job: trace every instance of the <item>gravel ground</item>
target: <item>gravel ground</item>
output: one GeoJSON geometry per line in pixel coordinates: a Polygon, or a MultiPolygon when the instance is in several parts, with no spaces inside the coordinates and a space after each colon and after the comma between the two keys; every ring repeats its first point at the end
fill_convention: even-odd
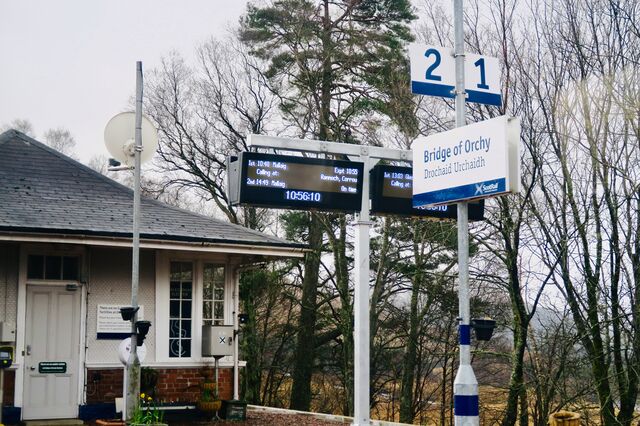
{"type": "Polygon", "coordinates": [[[222,420],[211,422],[171,423],[170,426],[259,426],[338,426],[344,423],[320,420],[307,415],[292,414],[270,413],[247,410],[247,420],[242,422],[238,421],[226,421],[222,420]]]}

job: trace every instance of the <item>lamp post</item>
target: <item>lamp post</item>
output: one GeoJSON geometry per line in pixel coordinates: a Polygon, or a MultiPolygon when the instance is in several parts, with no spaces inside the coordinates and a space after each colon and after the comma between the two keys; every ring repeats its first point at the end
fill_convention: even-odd
{"type": "Polygon", "coordinates": [[[140,155],[142,151],[142,105],[143,87],[142,62],[138,61],[136,65],[135,139],[134,150],[134,192],[133,215],[132,269],[131,292],[131,306],[136,309],[131,320],[131,350],[126,366],[126,420],[130,421],[138,404],[138,396],[140,392],[140,362],[137,353],[137,332],[136,328],[138,301],[139,275],[140,215],[140,202],[141,160],[140,155]]]}
{"type": "Polygon", "coordinates": [[[158,141],[157,132],[154,126],[142,113],[143,85],[142,62],[138,61],[136,65],[136,92],[135,113],[127,112],[115,115],[107,124],[105,128],[105,144],[110,154],[125,165],[119,166],[114,165],[118,162],[110,160],[110,171],[134,170],[133,228],[132,235],[132,268],[131,291],[131,306],[121,308],[123,320],[131,322],[130,356],[127,360],[124,378],[124,389],[125,403],[124,416],[126,420],[130,420],[137,405],[140,386],[140,360],[136,348],[142,343],[150,325],[143,321],[138,321],[138,298],[140,259],[139,255],[140,247],[141,189],[141,164],[151,159],[156,149],[158,141]],[[143,137],[147,149],[143,153],[143,137]]]}

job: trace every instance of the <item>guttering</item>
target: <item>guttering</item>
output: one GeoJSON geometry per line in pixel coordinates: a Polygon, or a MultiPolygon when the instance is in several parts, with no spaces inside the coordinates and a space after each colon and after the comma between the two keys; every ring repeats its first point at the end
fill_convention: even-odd
{"type": "MultiPolygon", "coordinates": [[[[195,242],[154,239],[141,239],[140,248],[147,249],[174,250],[247,255],[259,256],[301,258],[308,249],[301,247],[295,247],[260,245],[252,245],[206,242],[195,242]]],[[[0,236],[0,241],[44,243],[74,244],[96,246],[132,248],[132,242],[130,238],[99,236],[56,234],[33,234],[10,232],[5,231],[0,236]]]]}

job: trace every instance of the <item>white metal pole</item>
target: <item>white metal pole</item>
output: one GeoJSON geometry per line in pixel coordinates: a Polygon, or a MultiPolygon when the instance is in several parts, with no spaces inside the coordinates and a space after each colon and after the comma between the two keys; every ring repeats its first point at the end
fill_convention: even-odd
{"type": "MultiPolygon", "coordinates": [[[[138,61],[136,65],[136,100],[135,123],[135,142],[134,195],[133,218],[133,240],[132,263],[131,304],[135,310],[138,306],[139,266],[139,250],[140,240],[139,233],[140,211],[140,201],[141,161],[140,156],[142,149],[142,134],[141,130],[142,116],[143,77],[142,72],[142,62],[138,61]]],[[[137,311],[131,321],[131,350],[126,366],[126,396],[125,400],[126,420],[131,420],[135,409],[138,404],[138,396],[140,392],[140,362],[137,353],[137,334],[136,327],[137,311]]]]}
{"type": "Polygon", "coordinates": [[[356,215],[355,230],[355,257],[354,322],[354,420],[353,425],[361,426],[370,424],[370,335],[369,302],[370,242],[370,229],[371,225],[369,207],[369,172],[371,161],[367,150],[363,146],[360,159],[364,164],[363,171],[362,200],[361,211],[356,215]]]}
{"type": "MultiPolygon", "coordinates": [[[[459,302],[459,340],[460,364],[454,382],[454,407],[455,425],[460,426],[472,426],[479,425],[479,409],[478,386],[476,378],[471,365],[470,348],[471,331],[470,322],[469,289],[468,274],[469,266],[468,202],[460,202],[458,206],[457,214],[458,234],[459,302]]],[[[456,83],[456,95],[455,99],[456,117],[456,128],[466,125],[466,99],[464,75],[464,60],[463,0],[454,0],[455,63],[456,83]]]]}

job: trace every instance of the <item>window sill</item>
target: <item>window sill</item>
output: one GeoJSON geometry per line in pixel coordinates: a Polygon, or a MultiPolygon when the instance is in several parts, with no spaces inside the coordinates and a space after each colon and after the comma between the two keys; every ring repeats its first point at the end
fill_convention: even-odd
{"type": "MultiPolygon", "coordinates": [[[[195,367],[200,368],[205,366],[214,367],[214,359],[210,360],[200,360],[198,361],[190,360],[174,362],[174,361],[146,362],[141,367],[166,368],[186,368],[195,367]]],[[[109,363],[102,363],[88,362],[84,364],[86,369],[104,369],[125,368],[120,362],[109,363]]],[[[219,366],[221,368],[233,368],[233,362],[220,361],[219,366]]],[[[245,367],[247,361],[239,360],[239,367],[245,367]]]]}

